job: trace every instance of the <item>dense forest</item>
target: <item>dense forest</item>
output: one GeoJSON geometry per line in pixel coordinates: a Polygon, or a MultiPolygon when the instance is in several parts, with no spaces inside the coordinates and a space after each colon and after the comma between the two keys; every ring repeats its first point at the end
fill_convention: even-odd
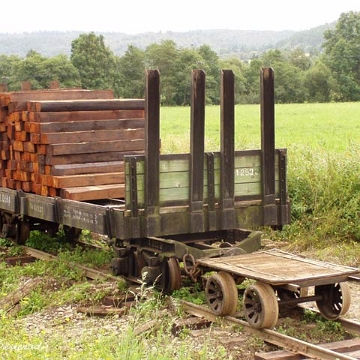
{"type": "MultiPolygon", "coordinates": [[[[169,38],[167,33],[142,34],[142,41],[134,42],[128,34],[128,39],[114,36],[91,33],[78,33],[73,39],[74,33],[66,33],[66,38],[69,43],[69,51],[59,51],[56,55],[56,33],[42,34],[42,44],[47,44],[48,53],[43,52],[34,43],[28,42],[29,50],[21,56],[20,43],[17,51],[0,53],[0,84],[9,90],[19,90],[23,81],[31,82],[33,89],[48,88],[51,81],[56,80],[64,88],[79,87],[90,89],[112,89],[117,97],[144,97],[144,69],[159,69],[161,78],[162,105],[188,105],[190,100],[190,75],[192,69],[200,68],[206,71],[207,93],[207,103],[212,104],[219,104],[220,69],[233,69],[236,81],[235,86],[237,103],[257,103],[259,99],[259,69],[263,66],[272,66],[275,72],[275,98],[278,103],[324,102],[335,101],[360,101],[360,12],[349,12],[341,15],[337,22],[305,32],[271,32],[265,41],[265,32],[242,32],[242,39],[239,32],[223,30],[203,31],[183,33],[182,41],[169,38]],[[160,41],[158,35],[164,36],[160,41]]],[[[11,34],[0,34],[0,38],[6,36],[11,37],[11,34]]],[[[26,39],[30,34],[17,35],[26,39]]]]}
{"type": "MultiPolygon", "coordinates": [[[[334,29],[335,23],[322,25],[305,31],[264,31],[242,30],[197,30],[185,32],[149,32],[137,34],[128,34],[113,32],[95,33],[104,36],[105,45],[112,49],[115,55],[120,56],[124,55],[130,44],[144,50],[153,43],[159,43],[165,40],[173,40],[180,48],[198,47],[205,44],[209,46],[221,57],[235,55],[243,60],[248,60],[254,55],[273,48],[288,49],[300,47],[309,53],[318,53],[321,49],[321,45],[323,41],[323,34],[326,29],[334,29]]],[[[77,31],[60,32],[54,31],[43,31],[17,34],[0,33],[0,54],[7,55],[17,55],[23,57],[31,50],[35,51],[45,56],[50,57],[62,54],[70,56],[71,44],[82,33],[77,31]]]]}

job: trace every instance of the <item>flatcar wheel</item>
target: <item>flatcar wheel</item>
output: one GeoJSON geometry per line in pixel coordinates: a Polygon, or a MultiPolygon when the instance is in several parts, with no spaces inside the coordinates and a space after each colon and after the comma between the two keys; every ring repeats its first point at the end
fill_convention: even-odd
{"type": "Polygon", "coordinates": [[[24,245],[29,238],[31,229],[30,221],[29,221],[26,219],[22,220],[17,220],[16,227],[16,242],[20,245],[24,245]]]}
{"type": "Polygon", "coordinates": [[[221,271],[220,272],[212,275],[207,279],[205,290],[205,294],[207,302],[211,309],[214,314],[220,316],[226,315],[230,315],[234,314],[237,308],[238,302],[238,292],[235,281],[232,276],[228,273],[221,271]]]}
{"type": "Polygon", "coordinates": [[[344,314],[349,310],[351,299],[351,295],[349,285],[345,282],[341,282],[343,283],[339,283],[315,286],[315,295],[318,296],[319,295],[323,299],[316,301],[317,306],[320,312],[326,319],[331,320],[335,320],[340,316],[344,314]]]}
{"type": "Polygon", "coordinates": [[[163,261],[161,265],[161,270],[160,285],[163,293],[168,294],[172,292],[181,288],[182,279],[181,276],[181,268],[180,270],[179,262],[177,258],[170,258],[163,261]]]}
{"type": "Polygon", "coordinates": [[[252,327],[260,329],[261,328],[272,328],[276,325],[278,318],[279,310],[278,306],[278,302],[273,289],[270,285],[263,283],[258,282],[247,287],[244,293],[244,300],[245,317],[247,321],[252,327]]]}
{"type": "Polygon", "coordinates": [[[143,255],[140,253],[136,251],[131,251],[128,256],[128,276],[138,277],[141,276],[141,270],[145,265],[146,267],[146,262],[143,255]]]}
{"type": "MultiPolygon", "coordinates": [[[[306,297],[308,294],[308,288],[306,287],[302,288],[301,288],[297,291],[293,291],[281,288],[278,288],[277,290],[277,294],[280,300],[281,301],[285,301],[289,300],[296,299],[303,297],[306,297]]],[[[296,304],[294,305],[284,305],[284,307],[289,308],[293,308],[297,305],[296,304]]],[[[281,302],[280,303],[281,306],[281,302]]]]}
{"type": "Polygon", "coordinates": [[[82,230],[77,228],[66,225],[63,225],[63,229],[65,236],[66,240],[69,242],[77,241],[78,240],[80,235],[81,235],[82,230]]]}

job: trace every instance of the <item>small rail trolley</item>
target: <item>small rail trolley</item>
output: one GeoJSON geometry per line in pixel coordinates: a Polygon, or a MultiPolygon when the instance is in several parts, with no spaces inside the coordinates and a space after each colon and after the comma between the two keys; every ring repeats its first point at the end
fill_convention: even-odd
{"type": "Polygon", "coordinates": [[[213,312],[219,315],[227,315],[235,313],[238,303],[238,285],[246,279],[254,280],[245,289],[243,297],[243,308],[246,319],[250,325],[256,328],[271,328],[275,326],[278,320],[279,306],[293,307],[300,303],[315,301],[320,312],[327,320],[334,320],[343,315],[349,310],[351,298],[350,289],[347,283],[349,276],[359,274],[359,269],[310,259],[274,249],[229,257],[197,259],[197,265],[205,271],[218,271],[207,278],[206,286],[206,299],[213,312]],[[313,295],[309,294],[309,287],[314,287],[313,295]]]}

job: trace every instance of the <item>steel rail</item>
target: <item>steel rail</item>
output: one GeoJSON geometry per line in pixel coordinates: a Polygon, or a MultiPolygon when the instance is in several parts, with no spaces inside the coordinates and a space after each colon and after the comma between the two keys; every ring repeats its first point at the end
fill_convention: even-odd
{"type": "MultiPolygon", "coordinates": [[[[123,278],[113,276],[113,275],[102,272],[85,266],[68,261],[65,260],[67,263],[83,271],[85,276],[91,279],[103,279],[117,281],[119,281],[123,278]]],[[[60,259],[55,255],[50,254],[30,247],[25,246],[21,246],[26,252],[28,255],[32,256],[37,259],[45,261],[55,260],[59,261],[60,259]]]]}
{"type": "MultiPolygon", "coordinates": [[[[258,337],[267,342],[280,347],[286,350],[306,356],[310,358],[325,360],[332,360],[336,359],[343,360],[356,360],[356,358],[327,349],[320,346],[303,341],[277,332],[269,329],[256,329],[250,326],[247,322],[232,316],[225,316],[222,320],[231,325],[238,325],[244,328],[248,332],[254,334],[258,337]]],[[[213,322],[220,319],[210,311],[211,310],[203,306],[196,305],[185,301],[179,301],[184,311],[195,316],[203,317],[213,322]]]]}
{"type": "MultiPolygon", "coordinates": [[[[63,260],[70,265],[79,269],[83,271],[86,278],[93,279],[93,280],[98,279],[117,281],[127,280],[137,284],[142,284],[141,280],[131,276],[116,276],[94,269],[78,264],[69,261],[63,260]]],[[[32,256],[37,259],[45,261],[55,260],[59,261],[60,259],[55,255],[29,247],[23,245],[22,247],[28,255],[32,256]]]]}

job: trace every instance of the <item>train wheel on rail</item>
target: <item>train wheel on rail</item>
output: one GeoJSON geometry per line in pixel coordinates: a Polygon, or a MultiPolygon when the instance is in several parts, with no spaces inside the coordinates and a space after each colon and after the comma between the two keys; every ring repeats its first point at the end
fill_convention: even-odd
{"type": "Polygon", "coordinates": [[[343,283],[339,283],[315,286],[315,296],[321,296],[323,299],[315,301],[320,312],[326,319],[331,320],[335,320],[340,316],[344,314],[349,310],[351,299],[351,295],[349,285],[345,282],[341,282],[343,283]]]}
{"type": "Polygon", "coordinates": [[[212,311],[216,315],[231,315],[235,313],[237,308],[238,302],[238,292],[235,281],[232,276],[228,273],[221,271],[217,273],[210,276],[207,280],[205,290],[205,294],[207,302],[210,307],[212,311]]]}
{"type": "Polygon", "coordinates": [[[24,245],[29,238],[30,237],[31,225],[29,219],[25,218],[22,220],[18,219],[16,223],[16,242],[20,245],[24,245]]]}
{"type": "Polygon", "coordinates": [[[179,264],[178,258],[173,257],[168,259],[164,259],[161,265],[161,271],[160,282],[159,284],[164,294],[168,294],[172,292],[181,288],[182,281],[181,274],[181,270],[179,264]]]}
{"type": "Polygon", "coordinates": [[[276,324],[278,319],[279,309],[278,305],[278,301],[276,297],[274,289],[268,284],[258,282],[248,286],[244,293],[244,297],[243,301],[244,303],[245,317],[247,321],[252,327],[260,329],[261,328],[273,328],[276,324]]]}
{"type": "Polygon", "coordinates": [[[81,235],[82,230],[78,228],[72,227],[67,225],[63,225],[63,229],[65,236],[66,240],[69,242],[77,241],[78,240],[80,235],[81,235]]]}
{"type": "Polygon", "coordinates": [[[147,265],[143,255],[141,252],[137,251],[131,251],[128,256],[128,270],[127,274],[128,276],[139,277],[141,276],[141,272],[143,268],[147,265]]]}

